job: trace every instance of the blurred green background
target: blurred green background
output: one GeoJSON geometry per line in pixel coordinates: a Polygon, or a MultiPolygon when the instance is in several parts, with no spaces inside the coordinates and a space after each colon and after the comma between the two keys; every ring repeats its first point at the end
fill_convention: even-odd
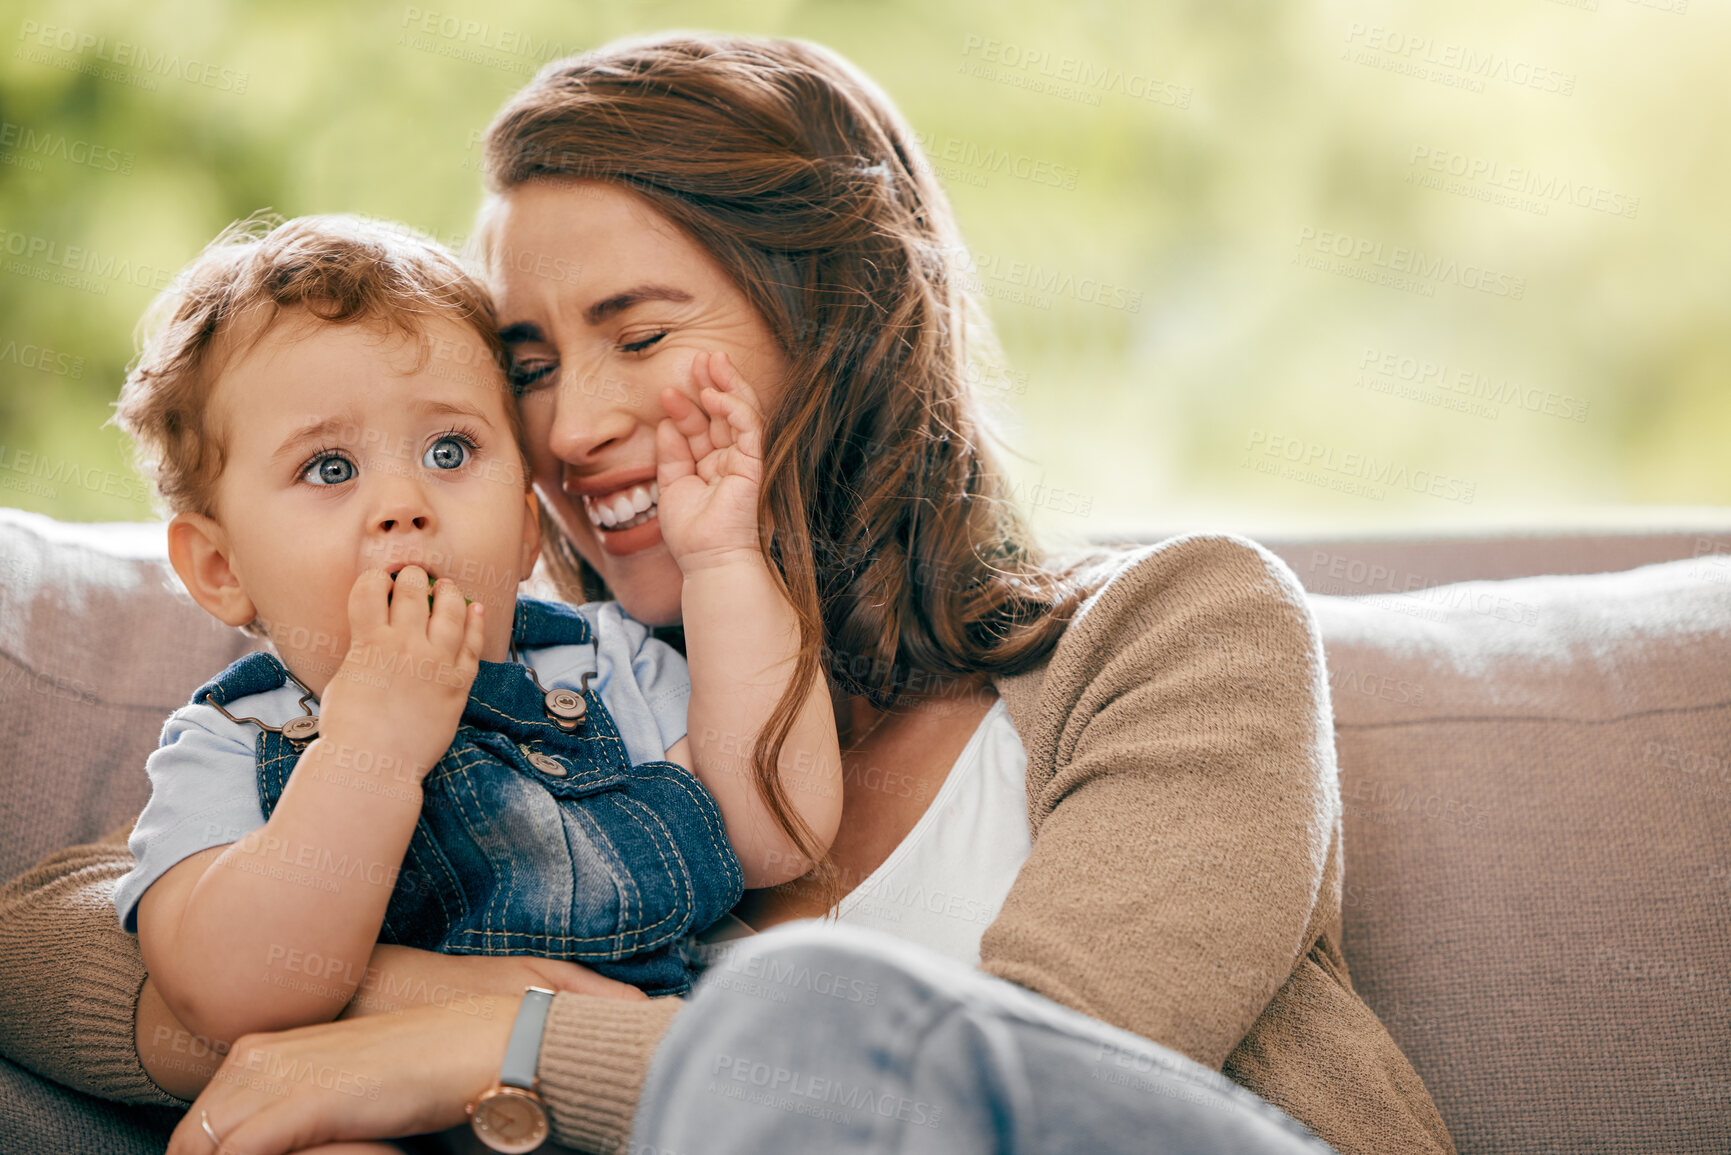
{"type": "Polygon", "coordinates": [[[6,3],[0,18],[0,502],[73,520],[147,520],[156,514],[108,417],[140,314],[158,287],[228,221],[267,208],[286,214],[346,210],[402,219],[454,243],[466,236],[479,196],[478,137],[497,106],[543,62],[628,33],[674,28],[742,30],[816,39],[846,54],[883,85],[916,128],[955,203],[1009,368],[982,381],[999,408],[1019,492],[1047,533],[1062,537],[1213,524],[1257,532],[1690,520],[1731,504],[1731,84],[1731,10],[1702,0],[1464,0],[1447,6],[1391,0],[1248,0],[915,3],[872,0],[559,3],[6,3]]]}

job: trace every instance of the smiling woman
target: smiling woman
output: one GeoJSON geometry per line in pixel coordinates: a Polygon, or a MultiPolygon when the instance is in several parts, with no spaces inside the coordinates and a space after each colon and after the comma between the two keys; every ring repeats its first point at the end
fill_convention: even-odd
{"type": "MultiPolygon", "coordinates": [[[[821,46],[751,37],[670,35],[615,44],[550,66],[505,106],[487,134],[486,252],[554,572],[573,601],[611,592],[637,620],[683,625],[693,670],[761,642],[764,603],[788,648],[733,681],[780,699],[767,720],[696,705],[687,712],[693,751],[748,749],[750,764],[714,778],[716,797],[762,801],[755,822],[725,825],[736,845],[791,831],[802,812],[827,815],[814,866],[797,838],[723,921],[683,947],[708,972],[690,1000],[613,998],[567,973],[552,1002],[524,997],[521,973],[446,958],[405,964],[435,982],[494,994],[525,1040],[506,1051],[500,1024],[430,1006],[387,1017],[357,999],[351,1020],[247,1037],[206,1085],[175,1073],[157,1040],[175,1029],[142,972],[127,970],[124,1040],[76,1035],[87,1068],[156,1074],[199,1096],[169,1150],[206,1155],[213,1141],[264,1153],[449,1127],[500,1078],[543,1095],[555,1138],[586,1150],[656,1149],[706,1152],[1048,1150],[1300,1153],[1321,1150],[1304,1126],[1346,1155],[1453,1151],[1423,1084],[1353,987],[1340,955],[1341,813],[1321,643],[1297,579],[1271,554],[1238,538],[1194,535],[1136,551],[1053,554],[1034,539],[989,448],[972,366],[992,342],[973,300],[950,207],[908,126],[877,85],[821,46]],[[378,1101],[251,1086],[246,1071],[285,1063],[380,1073],[378,1101]],[[711,559],[685,541],[717,528],[684,501],[695,479],[746,482],[711,559]],[[758,565],[746,605],[690,559],[758,565]],[[828,748],[792,736],[814,685],[828,748]],[[807,916],[862,923],[865,909],[898,938],[850,926],[777,926],[807,916]],[[828,765],[829,776],[775,777],[784,762],[828,765]]],[[[64,908],[56,934],[104,934],[64,908]]],[[[563,840],[525,829],[522,848],[563,840]]],[[[125,942],[85,953],[129,959],[125,942]]]]}
{"type": "Polygon", "coordinates": [[[638,195],[618,185],[549,180],[527,183],[488,202],[482,230],[502,333],[526,426],[535,487],[565,541],[637,619],[656,625],[679,621],[681,576],[664,544],[647,487],[656,482],[656,430],[667,418],[662,391],[671,389],[697,399],[692,363],[699,350],[724,352],[772,410],[780,403],[788,367],[770,330],[739,287],[706,252],[638,195]],[[498,253],[545,253],[571,272],[557,279],[523,271],[498,253]],[[606,507],[622,493],[628,496],[630,512],[606,507]],[[653,269],[653,282],[637,279],[653,269]]]}

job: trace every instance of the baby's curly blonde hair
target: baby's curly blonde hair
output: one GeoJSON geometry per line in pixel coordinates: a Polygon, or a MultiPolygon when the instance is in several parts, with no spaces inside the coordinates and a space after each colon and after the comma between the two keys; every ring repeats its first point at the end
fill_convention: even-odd
{"type": "Polygon", "coordinates": [[[283,310],[300,310],[330,325],[368,322],[422,340],[428,318],[444,317],[470,329],[483,341],[492,361],[468,367],[472,372],[496,374],[519,453],[527,460],[525,434],[508,380],[492,302],[484,286],[451,251],[432,238],[399,224],[344,213],[280,219],[258,216],[229,226],[153,302],[140,325],[140,351],[119,394],[114,421],[135,441],[137,466],[151,480],[168,513],[213,514],[213,494],[226,462],[222,437],[212,424],[208,402],[242,322],[253,341],[265,333],[283,310]]]}

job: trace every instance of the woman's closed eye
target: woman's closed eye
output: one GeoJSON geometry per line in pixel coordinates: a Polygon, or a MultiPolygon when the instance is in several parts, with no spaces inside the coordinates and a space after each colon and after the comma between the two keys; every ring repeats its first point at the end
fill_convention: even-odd
{"type": "Polygon", "coordinates": [[[520,395],[540,383],[547,383],[557,368],[557,361],[532,358],[513,358],[509,366],[508,377],[514,393],[520,395]]]}
{"type": "Polygon", "coordinates": [[[642,353],[660,341],[668,335],[668,330],[662,329],[632,340],[622,340],[619,345],[622,351],[628,353],[642,353]]]}
{"type": "MultiPolygon", "coordinates": [[[[556,375],[558,361],[526,356],[513,358],[508,369],[508,379],[515,394],[520,396],[540,385],[548,384],[556,375]]],[[[670,330],[662,329],[618,341],[617,348],[625,354],[638,354],[646,352],[669,335],[670,330]]]]}

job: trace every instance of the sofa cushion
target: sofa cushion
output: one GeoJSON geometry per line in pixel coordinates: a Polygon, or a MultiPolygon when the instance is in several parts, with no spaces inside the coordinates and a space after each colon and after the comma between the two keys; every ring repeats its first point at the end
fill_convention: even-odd
{"type": "Polygon", "coordinates": [[[100,1100],[43,1079],[0,1057],[0,1151],[36,1155],[161,1155],[181,1113],[165,1108],[127,1105],[100,1100]]]}
{"type": "Polygon", "coordinates": [[[202,682],[259,643],[209,617],[181,589],[164,559],[163,526],[70,525],[6,508],[0,512],[0,762],[8,788],[0,794],[0,878],[11,878],[56,849],[94,839],[140,812],[149,792],[144,759],[156,748],[164,721],[202,682]]]}
{"type": "Polygon", "coordinates": [[[1342,776],[1346,860],[1343,945],[1354,983],[1424,1078],[1461,1151],[1731,1151],[1731,559],[1718,555],[1607,574],[1466,583],[1379,597],[1312,596],[1325,642],[1342,776]]]}

